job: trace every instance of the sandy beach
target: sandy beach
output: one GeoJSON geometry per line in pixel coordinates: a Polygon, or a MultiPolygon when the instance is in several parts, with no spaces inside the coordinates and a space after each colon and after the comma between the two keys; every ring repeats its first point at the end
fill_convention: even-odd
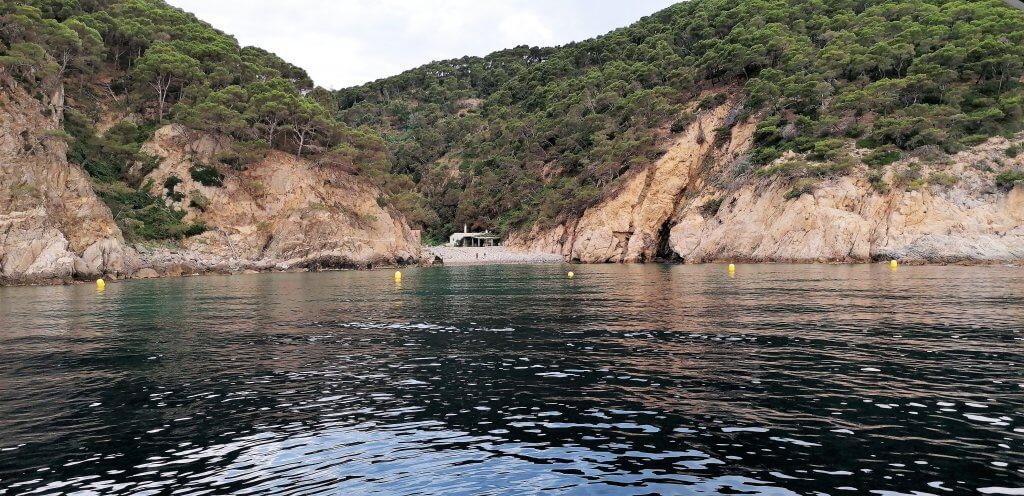
{"type": "Polygon", "coordinates": [[[438,257],[447,265],[503,264],[527,264],[550,263],[561,263],[563,259],[562,255],[546,253],[514,252],[502,246],[490,247],[451,247],[442,246],[438,247],[428,247],[429,252],[438,257]]]}

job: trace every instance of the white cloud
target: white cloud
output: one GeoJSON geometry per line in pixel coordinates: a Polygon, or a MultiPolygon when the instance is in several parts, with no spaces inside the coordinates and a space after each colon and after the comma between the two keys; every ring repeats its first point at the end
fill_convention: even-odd
{"type": "Polygon", "coordinates": [[[595,1],[579,0],[336,0],[168,0],[171,4],[193,13],[218,28],[235,36],[244,45],[254,45],[276,53],[285,59],[306,69],[318,84],[332,88],[349,86],[396,74],[431,61],[470,55],[481,55],[518,45],[548,46],[586,39],[629,24],[674,2],[670,0],[595,1]]]}
{"type": "Polygon", "coordinates": [[[526,11],[522,12],[516,12],[501,19],[499,25],[499,29],[503,36],[506,46],[513,46],[521,44],[527,44],[539,46],[547,46],[557,43],[557,38],[549,25],[534,12],[526,11]]]}

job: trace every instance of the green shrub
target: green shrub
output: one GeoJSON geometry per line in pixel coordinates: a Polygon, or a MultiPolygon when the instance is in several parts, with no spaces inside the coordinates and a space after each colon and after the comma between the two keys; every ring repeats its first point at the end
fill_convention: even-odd
{"type": "Polygon", "coordinates": [[[942,147],[934,145],[927,145],[916,149],[912,152],[912,156],[926,163],[952,163],[947,152],[942,147]]]}
{"type": "Polygon", "coordinates": [[[863,136],[867,132],[867,128],[863,126],[854,124],[850,126],[845,129],[844,134],[846,137],[853,138],[859,138],[863,136]]]}
{"type": "Polygon", "coordinates": [[[971,147],[979,145],[983,143],[991,137],[985,134],[977,134],[973,135],[970,135],[963,138],[958,142],[965,147],[971,147]]]}
{"type": "Polygon", "coordinates": [[[731,139],[731,128],[724,126],[722,126],[715,129],[714,133],[713,146],[716,148],[720,148],[731,139]]]}
{"type": "Polygon", "coordinates": [[[854,161],[848,157],[836,159],[820,164],[812,164],[807,173],[822,179],[837,177],[847,174],[854,167],[854,161]]]}
{"type": "Polygon", "coordinates": [[[856,140],[856,145],[858,148],[869,149],[875,149],[882,145],[878,141],[870,137],[867,137],[856,140]]]}
{"type": "Polygon", "coordinates": [[[884,173],[878,171],[874,171],[868,174],[868,179],[873,189],[881,194],[885,194],[889,192],[890,188],[888,184],[884,178],[884,173]]]}
{"type": "Polygon", "coordinates": [[[120,176],[120,168],[115,164],[105,161],[97,160],[95,161],[89,161],[83,164],[83,167],[90,177],[99,182],[104,183],[111,183],[118,180],[120,176]]]}
{"type": "Polygon", "coordinates": [[[697,111],[701,111],[713,109],[719,107],[727,101],[728,97],[725,93],[718,93],[718,94],[706,96],[698,103],[697,111]]]}
{"type": "Polygon", "coordinates": [[[755,142],[762,144],[770,144],[777,143],[780,139],[779,131],[778,127],[770,125],[763,125],[763,123],[756,128],[754,135],[755,142]]]}
{"type": "Polygon", "coordinates": [[[972,168],[981,172],[994,173],[995,169],[989,164],[984,162],[975,162],[971,164],[972,168]]]}
{"type": "Polygon", "coordinates": [[[207,227],[203,222],[198,222],[192,224],[187,227],[183,233],[184,237],[190,237],[199,235],[207,231],[207,227]]]}
{"type": "Polygon", "coordinates": [[[756,165],[762,165],[770,163],[778,159],[783,155],[783,151],[771,146],[757,147],[751,152],[750,161],[756,165]]]}
{"type": "Polygon", "coordinates": [[[951,152],[957,145],[956,137],[951,134],[955,122],[959,115],[955,109],[945,106],[912,105],[884,117],[880,117],[873,125],[871,137],[878,143],[894,145],[905,150],[910,150],[927,145],[937,145],[945,147],[951,152]]]}
{"type": "Polygon", "coordinates": [[[695,120],[695,116],[691,113],[688,112],[676,119],[671,125],[670,131],[673,133],[679,133],[683,131],[695,120]]]}
{"type": "Polygon", "coordinates": [[[194,190],[190,192],[189,197],[190,202],[189,207],[196,208],[204,212],[209,208],[211,201],[206,197],[198,190],[194,190]]]}
{"type": "Polygon", "coordinates": [[[930,175],[928,179],[928,184],[949,187],[953,186],[959,182],[959,177],[948,173],[936,172],[930,175]]]}
{"type": "Polygon", "coordinates": [[[778,116],[771,116],[763,119],[757,124],[754,135],[755,142],[759,144],[775,144],[783,139],[781,129],[787,124],[778,116]]]}
{"type": "Polygon", "coordinates": [[[268,142],[264,140],[257,140],[253,141],[239,141],[232,144],[231,148],[216,155],[215,159],[221,163],[229,166],[235,170],[245,170],[248,166],[263,160],[269,153],[271,148],[268,142]]]}
{"type": "Polygon", "coordinates": [[[875,149],[864,157],[862,161],[869,166],[874,168],[881,167],[894,163],[902,159],[902,152],[893,146],[886,146],[886,147],[875,149]]]}
{"type": "Polygon", "coordinates": [[[187,234],[190,226],[182,221],[185,213],[167,206],[162,198],[149,194],[153,182],[148,182],[138,189],[132,188],[121,181],[109,184],[99,183],[95,190],[108,206],[127,239],[131,241],[179,239],[187,234]]]}
{"type": "Polygon", "coordinates": [[[918,190],[928,184],[928,180],[924,178],[918,178],[905,183],[904,187],[908,191],[913,191],[918,190]]]}
{"type": "Polygon", "coordinates": [[[1012,158],[1016,158],[1021,152],[1021,145],[1012,145],[1005,150],[1004,153],[1007,157],[1012,158]]]}
{"type": "Polygon", "coordinates": [[[70,143],[74,140],[74,137],[64,129],[57,129],[53,130],[48,130],[44,132],[44,136],[49,139],[54,139],[70,143]]]}
{"type": "Polygon", "coordinates": [[[222,187],[223,183],[224,175],[218,171],[215,167],[203,165],[193,165],[189,170],[190,175],[193,180],[196,181],[205,186],[212,187],[222,187]]]}
{"type": "Polygon", "coordinates": [[[1020,170],[1013,170],[1011,171],[1006,171],[997,175],[995,179],[997,186],[1008,189],[1012,188],[1019,183],[1024,182],[1024,171],[1020,170]]]}
{"type": "Polygon", "coordinates": [[[806,160],[789,160],[772,166],[763,168],[758,171],[757,175],[765,177],[781,176],[791,178],[803,177],[807,175],[810,165],[806,160]]]}
{"type": "Polygon", "coordinates": [[[791,140],[791,149],[804,153],[812,152],[817,141],[816,137],[809,135],[805,136],[801,135],[791,140]]]}
{"type": "Polygon", "coordinates": [[[804,160],[793,160],[780,163],[774,166],[763,168],[756,173],[760,176],[765,177],[780,176],[790,178],[805,178],[812,177],[823,179],[841,176],[849,172],[853,165],[853,161],[847,158],[817,164],[813,164],[804,160]]]}
{"type": "Polygon", "coordinates": [[[786,193],[784,197],[787,201],[799,198],[803,195],[813,193],[818,181],[807,178],[797,181],[791,190],[786,193]]]}
{"type": "Polygon", "coordinates": [[[724,199],[722,198],[716,198],[708,201],[702,205],[701,210],[702,214],[706,217],[713,217],[717,215],[720,209],[724,199]]]}
{"type": "Polygon", "coordinates": [[[175,192],[176,187],[184,181],[181,178],[175,175],[169,175],[165,180],[162,187],[166,190],[165,196],[172,196],[175,192]]]}
{"type": "Polygon", "coordinates": [[[812,148],[811,158],[819,160],[834,160],[839,156],[845,144],[845,140],[832,138],[834,139],[827,139],[815,142],[812,148]]]}
{"type": "Polygon", "coordinates": [[[921,165],[916,163],[908,166],[904,169],[897,172],[894,177],[895,183],[909,190],[917,189],[926,184],[927,184],[927,180],[923,177],[921,170],[921,165]]]}
{"type": "Polygon", "coordinates": [[[106,131],[102,137],[98,136],[88,116],[79,110],[69,109],[65,114],[63,129],[67,134],[70,145],[67,153],[69,161],[81,165],[95,181],[107,184],[122,181],[134,185],[156,165],[156,159],[141,152],[140,147],[154,133],[154,126],[139,126],[127,121],[119,122],[106,131]],[[129,171],[140,170],[134,164],[143,164],[139,174],[131,177],[129,171]]]}

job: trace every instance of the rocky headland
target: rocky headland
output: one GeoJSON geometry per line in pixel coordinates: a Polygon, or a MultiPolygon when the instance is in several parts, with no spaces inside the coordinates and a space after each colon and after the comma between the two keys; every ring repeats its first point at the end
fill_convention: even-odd
{"type": "MultiPolygon", "coordinates": [[[[539,229],[514,235],[509,245],[514,249],[562,254],[567,260],[588,263],[670,261],[697,263],[720,261],[774,262],[827,262],[858,263],[894,259],[915,263],[1015,263],[1024,259],[1024,186],[999,187],[995,177],[1002,171],[1024,168],[1024,154],[1011,157],[1005,153],[1014,141],[998,137],[935,162],[911,156],[890,165],[887,174],[872,177],[870,167],[860,164],[836,177],[825,177],[800,190],[799,181],[782,174],[737,180],[734,170],[746,162],[756,124],[753,120],[732,124],[729,140],[717,144],[704,133],[728,125],[730,104],[702,115],[672,143],[665,156],[633,174],[612,194],[578,218],[551,229],[539,229]]],[[[783,170],[793,157],[783,157],[772,164],[783,170]]]]}
{"type": "Polygon", "coordinates": [[[15,86],[0,90],[0,284],[64,283],[104,276],[108,279],[254,271],[362,268],[419,263],[423,250],[400,215],[377,204],[377,191],[363,180],[345,172],[317,167],[311,162],[274,150],[257,164],[242,171],[226,171],[220,187],[205,186],[191,179],[188,168],[224,147],[224,140],[173,124],[159,129],[143,149],[160,160],[157,166],[146,178],[155,195],[164,196],[163,186],[170,175],[181,181],[174,189],[186,192],[176,206],[187,211],[186,218],[206,225],[206,232],[175,243],[128,243],[115,221],[115,213],[98,197],[85,170],[67,160],[67,138],[60,132],[64,94],[59,90],[42,102],[15,86]]]}

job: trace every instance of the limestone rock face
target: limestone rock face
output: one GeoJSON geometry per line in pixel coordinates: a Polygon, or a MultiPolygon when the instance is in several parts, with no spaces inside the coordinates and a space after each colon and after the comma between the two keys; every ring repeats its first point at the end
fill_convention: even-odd
{"type": "Polygon", "coordinates": [[[535,230],[527,234],[518,233],[510,237],[509,245],[519,250],[560,253],[570,260],[588,263],[653,261],[666,250],[664,229],[690,191],[701,189],[713,164],[727,162],[736,156],[749,141],[754,125],[734,126],[729,146],[716,143],[715,134],[737,107],[737,102],[731,102],[699,115],[674,142],[665,155],[649,166],[627,177],[604,201],[589,209],[578,219],[549,230],[535,230]]]}
{"type": "MultiPolygon", "coordinates": [[[[971,166],[983,160],[998,158],[994,151],[1001,147],[989,145],[953,156],[952,166],[942,168],[960,180],[954,186],[927,185],[912,189],[897,187],[885,195],[875,191],[866,179],[853,176],[825,181],[812,192],[788,201],[784,196],[791,185],[778,179],[750,184],[726,195],[716,216],[705,216],[699,210],[702,201],[693,201],[679,213],[670,233],[670,246],[686,262],[727,260],[815,262],[858,262],[894,258],[909,261],[942,262],[985,262],[1018,261],[1024,259],[1024,186],[1006,192],[995,187],[993,173],[971,166]]],[[[1005,167],[1024,165],[1018,159],[1005,167]]]]}
{"type": "Polygon", "coordinates": [[[167,177],[176,176],[182,181],[175,189],[186,197],[175,206],[189,211],[186,220],[205,223],[209,231],[183,241],[184,250],[176,252],[154,252],[145,254],[155,268],[185,264],[216,271],[261,270],[297,268],[362,267],[379,264],[414,263],[421,258],[421,247],[400,215],[377,204],[378,191],[359,178],[344,172],[318,167],[308,161],[277,151],[242,171],[225,170],[223,186],[206,186],[192,179],[189,169],[196,162],[210,163],[212,156],[227,144],[211,136],[190,132],[179,124],[160,128],[142,150],[161,158],[159,166],[146,177],[153,181],[152,194],[166,196],[163,186],[167,177]],[[208,204],[201,210],[192,200],[200,195],[208,204]]]}
{"type": "Polygon", "coordinates": [[[182,179],[176,190],[187,195],[175,207],[189,211],[186,220],[205,222],[208,232],[182,241],[178,247],[128,246],[108,207],[96,196],[86,171],[67,161],[67,142],[60,134],[62,91],[38,99],[16,87],[0,87],[0,284],[53,283],[100,276],[148,278],[206,273],[229,273],[250,270],[274,270],[355,267],[418,262],[422,248],[400,215],[377,204],[378,191],[361,179],[345,172],[323,169],[284,153],[274,152],[244,171],[227,171],[223,187],[209,187],[192,180],[189,168],[197,161],[208,162],[227,142],[174,125],[161,128],[143,150],[162,159],[158,168],[146,177],[153,180],[152,193],[164,197],[163,181],[172,174],[182,179]],[[193,203],[199,197],[202,210],[193,203]]]}
{"type": "Polygon", "coordinates": [[[750,121],[734,125],[728,143],[714,143],[701,135],[722,125],[729,115],[727,105],[700,116],[661,159],[627,179],[609,197],[577,218],[552,229],[513,234],[507,243],[514,249],[562,254],[568,260],[584,262],[632,262],[673,257],[689,263],[723,260],[773,262],[861,262],[891,258],[927,262],[995,262],[1024,260],[1024,185],[1008,191],[995,187],[995,175],[1001,170],[1024,168],[1024,156],[1011,159],[1002,153],[1010,143],[999,137],[933,165],[913,158],[894,164],[885,180],[895,186],[887,193],[878,192],[867,179],[868,169],[861,164],[841,177],[821,180],[810,192],[788,200],[794,180],[779,177],[737,176],[736,169],[750,147],[754,124],[750,121]],[[957,179],[956,184],[900,184],[891,171],[914,166],[922,179],[937,171],[957,179]],[[717,211],[707,205],[721,201],[717,211]]]}
{"type": "Polygon", "coordinates": [[[900,192],[884,196],[875,195],[869,184],[849,178],[844,178],[792,201],[784,201],[785,186],[773,184],[761,191],[746,188],[733,196],[734,201],[714,218],[706,219],[694,211],[689,212],[671,229],[670,244],[685,261],[702,262],[717,260],[792,261],[802,262],[823,261],[850,262],[892,258],[914,261],[949,262],[992,262],[1024,259],[1024,192],[1020,186],[1007,194],[992,193],[986,202],[975,205],[963,205],[944,192],[922,191],[900,192]]]}
{"type": "Polygon", "coordinates": [[[94,193],[87,175],[80,167],[66,161],[67,145],[59,133],[63,95],[61,89],[39,101],[20,88],[4,86],[0,88],[0,283],[32,283],[59,282],[107,274],[118,276],[130,274],[138,264],[133,250],[127,247],[109,209],[94,193]]]}

